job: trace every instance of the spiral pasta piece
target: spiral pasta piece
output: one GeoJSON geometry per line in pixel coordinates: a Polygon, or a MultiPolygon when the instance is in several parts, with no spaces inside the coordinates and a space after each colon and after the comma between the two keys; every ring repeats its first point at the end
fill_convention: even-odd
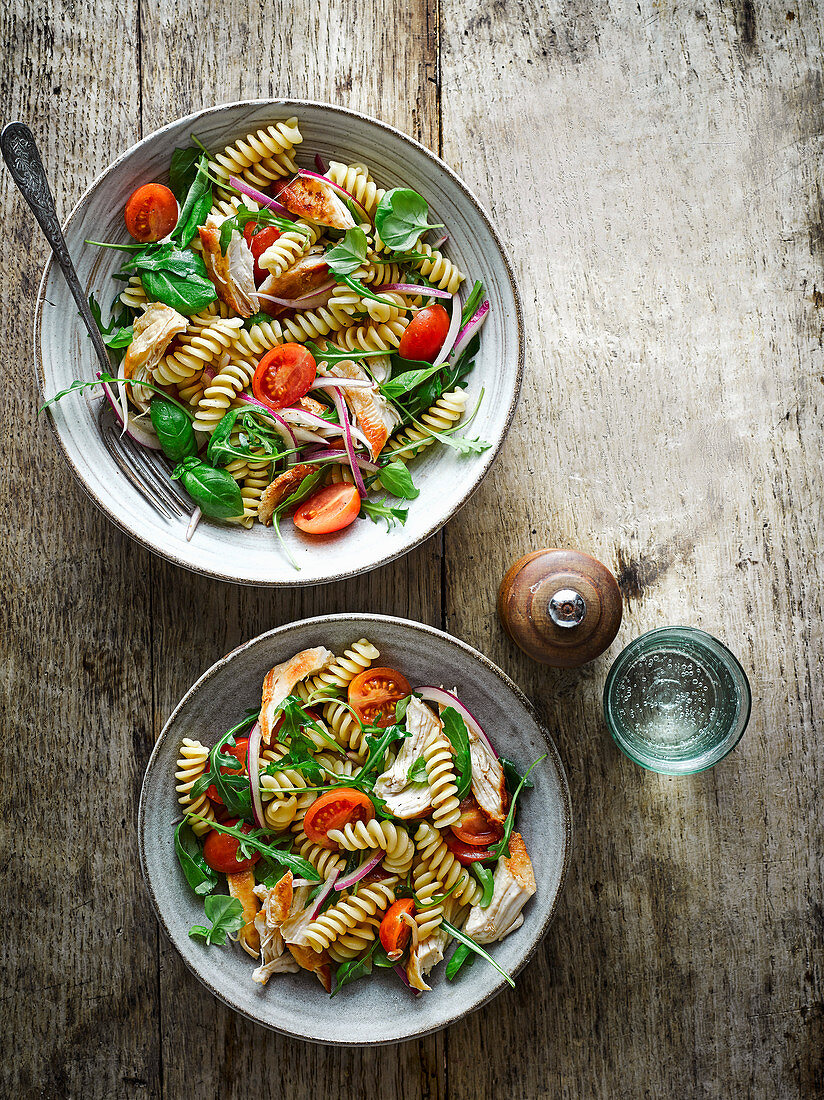
{"type": "Polygon", "coordinates": [[[347,165],[339,162],[330,161],[329,168],[326,174],[330,180],[350,193],[364,209],[371,220],[374,220],[375,211],[379,202],[386,192],[375,184],[365,166],[358,164],[347,165]]]}
{"type": "Polygon", "coordinates": [[[346,757],[339,756],[330,752],[326,753],[320,752],[315,755],[316,761],[325,768],[332,772],[337,776],[342,777],[350,777],[360,768],[352,760],[346,757]]]}
{"type": "Polygon", "coordinates": [[[444,903],[432,904],[432,899],[443,895],[443,884],[425,862],[418,862],[415,867],[412,880],[414,892],[421,905],[416,906],[415,919],[417,924],[419,941],[429,937],[440,926],[444,913],[444,903]]]}
{"type": "Polygon", "coordinates": [[[227,147],[208,162],[211,173],[227,188],[231,176],[241,176],[254,186],[261,186],[255,181],[262,177],[250,172],[253,166],[264,164],[267,175],[263,187],[273,180],[294,173],[297,169],[292,152],[293,147],[302,141],[297,118],[293,117],[284,122],[279,122],[250,134],[227,147]]]}
{"type": "Polygon", "coordinates": [[[331,332],[336,332],[352,324],[354,314],[361,307],[361,296],[344,285],[336,287],[328,303],[315,309],[298,313],[291,317],[284,317],[281,322],[281,326],[289,339],[298,342],[303,342],[327,335],[331,332]]]}
{"type": "Polygon", "coordinates": [[[433,737],[424,748],[423,754],[433,809],[432,820],[434,827],[441,830],[457,822],[460,818],[460,804],[457,795],[458,788],[455,779],[452,750],[449,741],[442,733],[433,737]]]}
{"type": "Polygon", "coordinates": [[[307,684],[311,692],[315,692],[330,688],[345,689],[354,678],[368,668],[380,655],[380,651],[365,638],[361,638],[340,656],[327,668],[309,679],[307,684]]]}
{"type": "Polygon", "coordinates": [[[436,403],[420,416],[418,425],[408,425],[398,430],[390,439],[385,448],[385,453],[405,462],[410,460],[435,441],[432,431],[443,432],[454,427],[464,415],[467,398],[466,392],[462,389],[456,389],[441,396],[436,403]]]}
{"type": "Polygon", "coordinates": [[[236,346],[240,353],[244,355],[259,357],[278,345],[288,341],[288,337],[284,333],[279,321],[273,319],[268,321],[262,321],[252,325],[250,329],[242,328],[238,334],[236,346]]]}
{"type": "Polygon", "coordinates": [[[377,918],[372,917],[355,926],[352,930],[336,939],[329,947],[329,955],[336,963],[344,962],[356,957],[369,947],[374,940],[380,922],[377,918]]]}
{"type": "Polygon", "coordinates": [[[240,317],[218,318],[203,327],[199,327],[193,332],[188,331],[178,338],[177,347],[163,358],[154,370],[153,377],[160,384],[173,384],[182,382],[200,372],[204,367],[213,363],[232,348],[243,323],[240,317]]]}
{"type": "Polygon", "coordinates": [[[406,281],[403,271],[399,264],[389,263],[381,263],[375,262],[376,254],[373,253],[373,258],[367,257],[367,261],[362,268],[362,273],[359,277],[365,283],[370,285],[374,288],[384,285],[398,283],[406,281]]]}
{"type": "Polygon", "coordinates": [[[334,941],[341,937],[349,934],[366,920],[387,907],[394,899],[394,886],[397,880],[392,879],[381,882],[377,882],[361,887],[356,894],[348,895],[304,928],[302,937],[305,943],[318,951],[323,951],[334,941]]]}
{"type": "Polygon", "coordinates": [[[260,266],[275,276],[279,276],[306,254],[319,238],[321,228],[299,219],[292,229],[284,231],[273,244],[263,252],[259,259],[260,266]]]}
{"type": "Polygon", "coordinates": [[[340,335],[340,342],[345,349],[353,351],[394,351],[398,346],[409,321],[408,317],[399,317],[394,320],[384,324],[379,324],[372,322],[345,329],[340,335]]]}
{"type": "Polygon", "coordinates": [[[466,276],[445,256],[426,242],[419,242],[416,247],[416,251],[423,254],[423,258],[412,261],[414,267],[435,286],[452,294],[456,294],[466,276]]]}
{"type": "Polygon", "coordinates": [[[415,835],[414,840],[421,861],[441,883],[444,892],[450,893],[465,904],[476,904],[482,895],[480,884],[461,865],[446,845],[437,829],[427,822],[422,822],[415,835]]]}
{"type": "MultiPolygon", "coordinates": [[[[293,796],[302,808],[307,808],[316,799],[315,792],[306,790],[307,782],[302,772],[289,768],[273,772],[273,774],[260,774],[261,795],[263,799],[287,801],[293,796]]],[[[287,750],[282,745],[275,745],[264,750],[260,755],[261,773],[271,764],[277,762],[285,755],[287,750]]]]}
{"type": "Polygon", "coordinates": [[[193,426],[194,430],[210,434],[228,410],[235,396],[249,385],[255,370],[255,364],[244,359],[232,359],[220,367],[218,372],[206,388],[197,406],[193,426]]]}
{"type": "Polygon", "coordinates": [[[221,197],[217,197],[214,202],[212,208],[211,213],[220,215],[227,218],[235,216],[240,208],[244,207],[249,210],[257,211],[261,208],[256,201],[244,195],[232,195],[225,198],[221,197]]]}
{"type": "Polygon", "coordinates": [[[221,299],[217,299],[198,312],[189,316],[189,325],[186,333],[187,337],[193,335],[215,323],[219,319],[227,319],[234,316],[232,310],[221,299]]]}
{"type": "Polygon", "coordinates": [[[205,792],[192,798],[191,791],[194,784],[205,772],[210,752],[199,741],[188,738],[183,738],[179,752],[175,777],[179,804],[188,812],[197,813],[209,821],[191,821],[192,830],[198,837],[204,834],[211,828],[208,822],[214,820],[214,809],[205,792]]]}
{"type": "Polygon", "coordinates": [[[342,829],[328,831],[329,840],[338,844],[347,851],[374,849],[382,849],[387,853],[383,862],[386,870],[404,877],[412,865],[415,852],[415,845],[405,830],[388,821],[374,819],[368,822],[349,823],[342,829]]]}
{"type": "Polygon", "coordinates": [[[149,304],[149,300],[139,275],[132,275],[127,284],[118,297],[118,299],[123,305],[135,310],[145,310],[149,304]]]}
{"type": "Polygon", "coordinates": [[[328,484],[354,484],[354,478],[350,467],[338,464],[331,464],[329,469],[328,484]]]}
{"type": "Polygon", "coordinates": [[[261,499],[263,493],[271,481],[271,465],[269,461],[259,463],[249,462],[241,490],[244,508],[243,522],[245,526],[251,527],[257,517],[261,499]]]}
{"type": "Polygon", "coordinates": [[[333,869],[342,870],[346,861],[337,853],[330,849],[324,848],[312,842],[302,829],[296,833],[292,848],[303,858],[310,862],[324,879],[328,879],[333,869]]]}

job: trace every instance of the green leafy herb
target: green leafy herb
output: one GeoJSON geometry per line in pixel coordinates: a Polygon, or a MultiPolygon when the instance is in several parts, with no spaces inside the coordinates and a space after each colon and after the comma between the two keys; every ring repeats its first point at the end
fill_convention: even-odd
{"type": "Polygon", "coordinates": [[[365,262],[367,250],[367,239],[363,229],[358,226],[348,229],[343,238],[332,248],[328,250],[323,257],[331,272],[336,275],[350,275],[365,262]]]}
{"type": "Polygon", "coordinates": [[[260,311],[243,320],[243,329],[248,331],[256,325],[271,321],[270,315],[262,311],[260,311]]]}
{"type": "Polygon", "coordinates": [[[239,899],[224,895],[211,895],[205,898],[204,906],[206,918],[210,923],[211,927],[195,925],[189,931],[189,936],[193,938],[201,938],[208,944],[225,945],[227,934],[238,931],[244,926],[243,907],[239,899]]]}
{"type": "Polygon", "coordinates": [[[245,206],[241,205],[234,216],[225,219],[221,225],[219,241],[221,252],[225,255],[231,241],[233,232],[242,233],[247,223],[254,222],[260,227],[269,226],[274,226],[282,231],[296,231],[301,232],[308,236],[310,232],[309,228],[277,215],[272,209],[264,208],[257,210],[253,210],[245,206]]]}
{"type": "Polygon", "coordinates": [[[503,835],[500,841],[489,849],[490,856],[497,860],[502,855],[508,858],[510,857],[509,842],[513,829],[518,795],[525,784],[531,771],[542,761],[546,758],[546,754],[542,754],[529,768],[519,783],[512,796],[508,814],[505,820],[503,835]]]}
{"type": "Polygon", "coordinates": [[[384,729],[376,729],[376,733],[364,735],[370,750],[366,762],[357,774],[357,778],[361,781],[374,770],[382,770],[387,750],[394,742],[408,738],[411,734],[396,723],[384,729]]]}
{"type": "Polygon", "coordinates": [[[388,492],[397,497],[409,500],[418,498],[420,491],[413,483],[412,476],[407,466],[401,460],[394,460],[381,468],[380,475],[381,484],[388,492]]]}
{"type": "Polygon", "coordinates": [[[381,239],[389,248],[398,251],[413,248],[421,234],[429,229],[442,227],[442,223],[429,224],[427,220],[429,212],[426,200],[414,190],[405,188],[394,188],[384,194],[377,206],[374,221],[381,239]]]}
{"type": "MultiPolygon", "coordinates": [[[[254,852],[258,852],[268,859],[270,863],[282,866],[292,871],[294,875],[315,882],[320,881],[321,877],[311,863],[301,857],[266,842],[261,838],[268,834],[263,830],[255,830],[245,833],[238,828],[222,824],[216,821],[209,821],[210,827],[219,832],[233,837],[239,841],[238,859],[248,858],[254,852]]],[[[200,815],[190,814],[191,817],[200,820],[207,820],[200,815]]]]}
{"type": "MultiPolygon", "coordinates": [[[[507,790],[512,796],[518,788],[523,778],[518,768],[513,762],[506,758],[500,756],[500,760],[504,773],[507,790]]],[[[534,786],[534,783],[528,779],[524,779],[524,787],[531,790],[534,786]]]]}
{"type": "Polygon", "coordinates": [[[391,400],[395,400],[418,387],[432,376],[442,370],[444,364],[431,364],[426,367],[405,372],[384,382],[380,387],[382,393],[391,400]]]}
{"type": "Polygon", "coordinates": [[[191,456],[185,458],[176,466],[171,475],[173,479],[180,479],[186,491],[206,516],[221,519],[241,517],[244,509],[242,495],[238,483],[225,470],[212,467],[195,457],[191,456]]]}
{"type": "Polygon", "coordinates": [[[217,298],[215,288],[208,276],[202,256],[192,250],[168,244],[146,246],[124,265],[124,272],[138,272],[144,289],[148,295],[184,314],[191,314],[203,309],[217,298]]]}
{"type": "MultiPolygon", "coordinates": [[[[52,404],[60,400],[69,394],[93,387],[98,387],[104,382],[108,384],[131,383],[132,379],[121,377],[117,377],[104,373],[99,379],[91,380],[76,380],[67,388],[46,401],[40,408],[40,412],[52,404]]],[[[169,401],[176,405],[188,415],[188,411],[174,399],[167,396],[160,386],[148,381],[141,381],[140,385],[164,396],[169,401]]]]}
{"type": "Polygon", "coordinates": [[[208,895],[218,884],[218,874],[211,869],[204,859],[201,847],[191,828],[184,818],[177,826],[174,835],[174,846],[178,861],[189,885],[198,896],[208,895]]]}
{"type": "Polygon", "coordinates": [[[468,935],[443,918],[442,925],[453,937],[470,950],[482,958],[495,968],[505,979],[512,988],[516,985],[511,977],[495,960],[491,955],[487,952],[468,935]]]}
{"type": "Polygon", "coordinates": [[[474,285],[463,307],[461,318],[461,329],[465,326],[477,310],[483,297],[483,283],[479,280],[474,283],[474,285]]]}
{"type": "Polygon", "coordinates": [[[404,722],[407,710],[413,694],[410,694],[397,701],[395,711],[395,720],[398,725],[404,722]]]}
{"type": "Polygon", "coordinates": [[[381,519],[386,522],[387,530],[391,530],[397,523],[404,525],[408,517],[408,509],[390,506],[386,504],[385,498],[380,501],[374,501],[363,498],[361,502],[361,516],[367,517],[377,524],[381,519]]]}
{"type": "Polygon", "coordinates": [[[349,960],[340,965],[336,972],[336,984],[331,996],[335,996],[343,987],[357,980],[370,975],[373,967],[373,956],[377,948],[379,941],[375,940],[371,948],[362,958],[349,960]]]}
{"type": "Polygon", "coordinates": [[[445,971],[446,979],[450,981],[454,980],[460,970],[465,966],[471,966],[476,956],[471,951],[467,945],[460,943],[456,948],[449,961],[445,971]]]}
{"type": "MultiPolygon", "coordinates": [[[[440,371],[432,375],[397,402],[410,420],[427,410],[445,393],[457,388],[476,365],[474,359],[480,343],[480,336],[476,334],[461,353],[453,365],[445,364],[440,371]]],[[[392,358],[394,369],[405,368],[408,362],[395,355],[392,358]]]]}
{"type": "Polygon", "coordinates": [[[359,280],[354,279],[352,276],[345,274],[338,274],[337,281],[345,284],[363,298],[369,299],[394,308],[402,308],[412,309],[412,306],[402,307],[397,307],[396,303],[388,299],[377,294],[359,280]]]}
{"type": "Polygon", "coordinates": [[[481,908],[487,908],[491,902],[494,890],[494,874],[491,868],[483,867],[477,861],[473,863],[472,868],[482,886],[483,890],[482,896],[479,904],[481,908]]]}
{"type": "Polygon", "coordinates": [[[457,795],[459,799],[464,797],[471,785],[472,774],[468,730],[462,717],[452,706],[445,708],[441,714],[444,732],[452,745],[454,757],[454,765],[458,790],[457,795]]]}
{"type": "Polygon", "coordinates": [[[164,397],[155,396],[151,401],[149,410],[152,423],[163,451],[171,461],[178,462],[188,456],[196,456],[198,447],[192,426],[192,417],[176,404],[164,397]]]}
{"type": "Polygon", "coordinates": [[[462,455],[467,455],[471,453],[481,453],[490,448],[491,444],[479,438],[471,439],[467,437],[454,435],[436,431],[427,427],[428,434],[448,446],[456,450],[462,455]]]}
{"type": "Polygon", "coordinates": [[[134,336],[132,324],[119,328],[110,333],[103,333],[102,336],[103,341],[108,347],[117,349],[127,347],[132,341],[134,336]]]}
{"type": "Polygon", "coordinates": [[[198,173],[198,163],[201,158],[201,150],[195,146],[190,146],[185,148],[176,148],[172,154],[169,178],[169,186],[180,204],[182,203],[193,183],[198,173]]]}
{"type": "Polygon", "coordinates": [[[424,756],[419,756],[410,767],[407,773],[407,781],[414,783],[426,783],[428,779],[425,760],[424,756]]]}
{"type": "Polygon", "coordinates": [[[274,461],[285,454],[283,439],[276,426],[276,422],[266,410],[257,406],[247,405],[242,407],[231,409],[221,418],[210,437],[207,452],[207,459],[215,468],[227,465],[235,458],[246,458],[258,461],[265,459],[274,461]],[[238,440],[233,442],[231,437],[236,428],[239,434],[238,440]]]}
{"type": "Polygon", "coordinates": [[[208,171],[208,161],[205,155],[201,155],[197,163],[193,177],[181,205],[178,221],[171,235],[171,239],[178,242],[183,247],[189,245],[196,233],[199,226],[205,222],[211,210],[213,202],[212,185],[208,171]]]}
{"type": "Polygon", "coordinates": [[[388,353],[384,350],[356,352],[341,349],[327,342],[326,347],[322,349],[318,344],[312,341],[306,341],[305,346],[312,354],[316,361],[331,364],[347,361],[356,361],[378,357],[385,357],[388,353]]]}
{"type": "Polygon", "coordinates": [[[209,768],[194,782],[189,796],[194,799],[205,792],[209,787],[214,786],[228,812],[249,821],[253,820],[250,787],[248,777],[241,774],[226,774],[220,769],[229,768],[235,773],[239,766],[237,757],[222,752],[223,747],[228,743],[234,746],[235,740],[233,735],[237,728],[228,731],[210,751],[209,758],[209,768]]]}

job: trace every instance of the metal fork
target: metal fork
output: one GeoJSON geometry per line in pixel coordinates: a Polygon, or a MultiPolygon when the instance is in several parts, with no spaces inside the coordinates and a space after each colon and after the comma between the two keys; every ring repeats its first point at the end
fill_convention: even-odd
{"type": "MultiPolygon", "coordinates": [[[[112,373],[112,362],[90,309],[66,245],[53,198],[33,134],[25,124],[18,121],[6,125],[0,134],[0,151],[11,175],[43,231],[62,270],[88,332],[103,372],[112,373]]],[[[122,429],[108,401],[104,400],[97,419],[104,443],[120,469],[132,484],[168,521],[193,520],[199,513],[168,478],[169,471],[160,456],[137,445],[122,429]]],[[[187,539],[195,527],[190,523],[187,539]]]]}

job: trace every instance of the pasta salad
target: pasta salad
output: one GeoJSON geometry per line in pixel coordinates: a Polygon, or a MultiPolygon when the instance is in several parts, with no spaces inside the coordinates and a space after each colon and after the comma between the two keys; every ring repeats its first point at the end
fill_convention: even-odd
{"type": "Polygon", "coordinates": [[[488,448],[484,441],[456,433],[468,423],[465,385],[479,347],[478,333],[491,308],[478,281],[464,294],[465,274],[445,255],[443,225],[431,222],[427,200],[411,188],[380,188],[365,165],[316,161],[317,172],[298,165],[297,154],[303,140],[296,117],[268,125],[216,153],[197,142],[173,153],[168,182],[141,185],[129,198],[123,215],[132,243],[86,242],[124,252],[124,264],[114,277],[124,282],[107,324],[96,300],[90,304],[117,368],[91,382],[79,380],[46,404],[82,387],[102,385],[122,425],[141,446],[163,453],[172,464],[170,472],[198,506],[189,539],[200,516],[249,528],[259,521],[280,535],[280,519],[291,513],[295,526],[310,537],[341,530],[361,517],[392,526],[406,521],[410,502],[420,495],[408,462],[435,442],[467,455],[488,448]]]}
{"type": "Polygon", "coordinates": [[[518,799],[537,760],[522,777],[513,763],[498,757],[484,731],[453,693],[437,687],[413,687],[399,670],[374,665],[381,654],[364,638],[337,657],[324,646],[304,650],[267,672],[260,704],[210,748],[187,736],[180,745],[175,791],[185,816],[175,827],[174,845],[180,867],[193,892],[204,899],[205,922],[191,927],[189,935],[207,945],[225,945],[229,936],[256,961],[251,979],[264,986],[275,974],[312,971],[330,995],[379,968],[391,968],[412,991],[431,990],[427,978],[454,940],[456,945],[444,972],[451,981],[479,955],[514,984],[486,948],[521,926],[524,906],[537,889],[531,862],[515,821],[518,799]]]}

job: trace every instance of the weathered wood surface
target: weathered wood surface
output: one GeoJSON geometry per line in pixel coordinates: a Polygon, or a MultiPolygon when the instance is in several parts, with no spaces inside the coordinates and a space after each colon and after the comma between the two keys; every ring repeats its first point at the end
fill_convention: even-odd
{"type": "Polygon", "coordinates": [[[142,134],[185,111],[234,98],[283,94],[338,101],[386,118],[442,152],[487,202],[510,243],[524,296],[528,342],[526,389],[513,432],[488,482],[443,534],[398,563],[342,586],[275,594],[208,582],[160,563],[106,524],[71,480],[36,409],[29,331],[45,246],[3,172],[2,343],[4,657],[2,767],[2,1094],[24,1097],[441,1097],[811,1097],[824,1095],[822,979],[821,646],[822,263],[824,248],[819,159],[824,141],[821,8],[814,3],[628,4],[455,2],[284,4],[27,3],[0,4],[3,119],[26,118],[40,137],[63,212],[105,163],[142,134]],[[269,626],[325,610],[387,610],[443,626],[489,653],[532,695],[553,730],[570,776],[576,827],[574,864],[554,927],[517,989],[439,1037],[378,1051],[328,1051],[270,1035],[223,1009],[191,978],[159,934],[138,877],[134,823],[139,780],[154,737],[190,680],[233,645],[269,626]],[[600,714],[600,694],[610,657],[641,630],[676,621],[698,623],[730,643],[752,674],[755,716],[740,749],[711,773],[683,781],[637,770],[610,745],[600,714]],[[555,544],[590,550],[618,573],[627,602],[623,627],[610,653],[581,672],[551,672],[528,663],[495,622],[494,593],[508,563],[534,547],[555,544]]]}

